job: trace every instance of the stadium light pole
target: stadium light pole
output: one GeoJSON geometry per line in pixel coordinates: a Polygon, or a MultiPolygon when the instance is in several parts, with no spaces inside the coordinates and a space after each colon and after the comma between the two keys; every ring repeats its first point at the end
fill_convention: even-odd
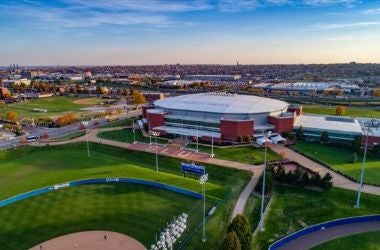
{"type": "Polygon", "coordinates": [[[89,142],[88,137],[88,128],[89,122],[87,121],[82,121],[83,126],[84,124],[86,131],[85,129],[86,133],[87,149],[87,154],[89,158],[90,156],[89,142]]]}
{"type": "Polygon", "coordinates": [[[136,142],[135,127],[134,128],[135,122],[135,121],[133,118],[132,127],[134,137],[133,144],[137,143],[136,142]]]}
{"type": "Polygon", "coordinates": [[[267,140],[271,133],[271,131],[269,131],[266,136],[263,131],[265,142],[263,143],[265,143],[264,162],[264,166],[262,182],[262,191],[261,204],[260,217],[260,221],[259,223],[260,227],[260,231],[264,231],[264,223],[263,219],[264,208],[265,190],[266,173],[267,157],[267,140]]]}
{"type": "Polygon", "coordinates": [[[150,140],[149,144],[152,144],[151,137],[151,132],[150,119],[148,123],[149,129],[149,142],[150,140]]]}
{"type": "Polygon", "coordinates": [[[196,144],[196,152],[199,152],[198,142],[199,140],[199,129],[197,125],[196,136],[197,139],[196,144]]]}
{"type": "Polygon", "coordinates": [[[156,172],[158,172],[158,151],[157,136],[161,135],[160,134],[160,133],[155,131],[151,131],[151,133],[155,138],[155,146],[156,162],[156,172]]]}
{"type": "Polygon", "coordinates": [[[358,186],[358,191],[356,203],[354,207],[356,208],[360,208],[360,201],[363,184],[364,173],[365,167],[367,150],[368,146],[368,140],[370,128],[371,124],[375,121],[374,120],[373,118],[369,123],[368,125],[366,137],[364,152],[362,166],[361,171],[360,178],[358,186]]]}
{"type": "Polygon", "coordinates": [[[212,144],[211,153],[210,157],[213,158],[214,156],[214,149],[213,148],[214,144],[214,140],[212,134],[211,137],[212,141],[211,139],[212,144]]]}
{"type": "Polygon", "coordinates": [[[203,205],[203,219],[202,236],[202,242],[206,242],[205,227],[205,183],[207,182],[208,178],[208,174],[206,173],[200,177],[200,183],[202,186],[203,205]]]}

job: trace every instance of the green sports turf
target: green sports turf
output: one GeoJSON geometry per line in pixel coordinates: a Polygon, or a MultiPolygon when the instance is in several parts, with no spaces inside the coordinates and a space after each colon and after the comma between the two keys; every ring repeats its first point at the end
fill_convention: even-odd
{"type": "MultiPolygon", "coordinates": [[[[100,132],[99,131],[98,136],[101,138],[117,141],[131,143],[134,141],[134,137],[133,130],[131,129],[123,129],[121,130],[106,131],[100,132]]],[[[152,135],[151,139],[148,137],[144,137],[139,129],[135,130],[135,135],[136,141],[146,143],[151,143],[149,142],[155,143],[155,139],[152,135]]],[[[169,140],[162,138],[157,138],[157,143],[166,144],[169,140]]]]}
{"type": "MultiPolygon", "coordinates": [[[[18,113],[20,118],[44,117],[49,116],[54,116],[59,115],[63,113],[79,111],[82,108],[94,105],[83,105],[74,103],[75,100],[79,100],[82,98],[63,96],[65,97],[53,97],[37,99],[32,99],[25,102],[10,104],[7,105],[5,110],[1,109],[0,112],[0,116],[5,117],[9,111],[14,111],[18,113]],[[32,112],[33,108],[45,109],[49,112],[46,113],[38,112],[32,112]]],[[[94,104],[103,102],[104,100],[100,98],[94,98],[94,104]]]]}
{"type": "MultiPolygon", "coordinates": [[[[0,200],[26,191],[72,180],[102,177],[130,177],[150,180],[164,183],[200,192],[201,188],[198,179],[183,178],[180,169],[180,159],[163,156],[159,156],[160,173],[155,172],[155,155],[145,152],[133,151],[105,145],[90,143],[91,157],[87,157],[86,143],[74,143],[59,146],[37,147],[25,147],[14,150],[0,151],[0,200]]],[[[217,248],[220,243],[219,239],[223,236],[228,222],[230,213],[238,196],[245,186],[251,175],[247,172],[216,166],[206,165],[209,176],[209,180],[206,185],[206,200],[213,201],[213,205],[218,205],[216,212],[207,223],[208,240],[203,249],[217,248]]],[[[202,249],[199,238],[201,231],[197,231],[193,238],[188,244],[190,249],[202,249]]],[[[175,200],[168,201],[173,204],[175,200]]]]}
{"type": "MultiPolygon", "coordinates": [[[[188,232],[192,231],[201,223],[202,209],[202,201],[172,192],[134,184],[106,184],[102,185],[88,185],[63,189],[27,199],[7,206],[0,209],[0,241],[1,249],[25,249],[55,237],[74,232],[93,230],[104,230],[120,232],[131,236],[141,242],[147,247],[154,242],[155,236],[173,217],[185,212],[189,214],[188,225],[188,232]]],[[[186,239],[190,233],[184,233],[181,239],[186,239]]],[[[206,205],[209,209],[211,203],[206,205]]]]}
{"type": "Polygon", "coordinates": [[[273,200],[265,221],[265,231],[257,234],[255,238],[255,245],[254,249],[266,249],[270,244],[283,237],[289,234],[308,226],[327,221],[340,218],[380,213],[380,196],[376,196],[363,193],[361,199],[361,205],[360,209],[353,208],[356,198],[356,192],[338,188],[334,188],[328,191],[323,192],[280,186],[276,186],[272,199],[273,200]]]}
{"type": "MultiPolygon", "coordinates": [[[[292,147],[298,151],[310,157],[330,166],[335,169],[340,171],[354,178],[355,179],[359,179],[360,172],[362,165],[362,154],[358,154],[358,159],[357,163],[351,163],[353,151],[351,149],[347,148],[340,147],[322,144],[314,142],[302,141],[298,140],[292,147]]],[[[380,184],[380,159],[375,158],[367,155],[365,170],[364,181],[368,183],[380,184]]]]}
{"type": "Polygon", "coordinates": [[[336,239],[333,240],[322,244],[311,249],[314,250],[335,250],[339,249],[362,250],[379,250],[380,248],[380,231],[376,231],[374,232],[370,232],[358,234],[353,235],[336,239]]]}
{"type": "MultiPolygon", "coordinates": [[[[346,110],[344,116],[361,117],[367,117],[380,118],[380,109],[378,108],[366,108],[350,107],[346,107],[346,110]]],[[[313,105],[303,105],[303,112],[306,113],[316,114],[331,115],[335,115],[336,106],[313,105]]]]}
{"type": "MultiPolygon", "coordinates": [[[[240,147],[214,147],[214,153],[216,158],[234,161],[251,164],[256,164],[264,162],[264,149],[256,149],[251,146],[242,146],[240,147]]],[[[270,161],[281,160],[280,156],[268,148],[267,155],[267,160],[270,161]]],[[[203,152],[210,154],[211,152],[211,147],[206,145],[198,145],[198,151],[203,152]]],[[[187,145],[187,148],[196,149],[196,144],[192,143],[192,144],[187,145]]]]}

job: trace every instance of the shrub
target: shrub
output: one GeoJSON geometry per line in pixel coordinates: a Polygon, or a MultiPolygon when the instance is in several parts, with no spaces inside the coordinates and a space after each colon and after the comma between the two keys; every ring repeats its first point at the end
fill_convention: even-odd
{"type": "Polygon", "coordinates": [[[281,136],[290,140],[293,140],[297,137],[293,134],[295,133],[289,132],[284,132],[280,135],[283,135],[281,136]]]}
{"type": "Polygon", "coordinates": [[[296,131],[296,138],[302,140],[305,138],[304,134],[304,130],[302,126],[300,126],[296,131]]]}
{"type": "Polygon", "coordinates": [[[344,114],[346,110],[344,106],[337,106],[336,109],[336,115],[340,116],[344,115],[344,114]]]}
{"type": "Polygon", "coordinates": [[[243,142],[243,138],[240,134],[237,138],[237,140],[240,144],[241,143],[243,142]]]}
{"type": "Polygon", "coordinates": [[[234,232],[230,232],[225,235],[224,239],[220,248],[220,250],[240,250],[241,248],[240,242],[238,236],[237,238],[237,234],[234,232]]]}
{"type": "Polygon", "coordinates": [[[332,186],[332,180],[333,178],[331,174],[330,173],[326,173],[324,177],[323,177],[319,186],[326,190],[330,189],[332,186]]]}
{"type": "Polygon", "coordinates": [[[244,215],[239,214],[235,216],[235,217],[232,221],[228,227],[227,231],[228,233],[233,232],[235,232],[239,240],[241,247],[242,250],[249,250],[251,245],[252,239],[252,233],[250,229],[251,228],[247,219],[244,215]]]}
{"type": "Polygon", "coordinates": [[[320,137],[320,141],[325,144],[327,144],[329,141],[329,135],[327,131],[323,131],[320,137]]]}
{"type": "Polygon", "coordinates": [[[380,144],[378,144],[374,146],[372,150],[373,157],[374,156],[378,158],[380,158],[380,144]]]}

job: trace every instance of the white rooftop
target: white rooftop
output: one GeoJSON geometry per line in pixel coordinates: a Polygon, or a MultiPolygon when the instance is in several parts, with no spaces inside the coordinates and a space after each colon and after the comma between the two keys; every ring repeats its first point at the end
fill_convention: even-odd
{"type": "Polygon", "coordinates": [[[193,111],[228,114],[244,114],[265,113],[284,110],[288,107],[288,103],[283,101],[267,98],[249,95],[241,95],[221,93],[203,93],[199,94],[193,94],[171,97],[161,100],[154,101],[154,105],[159,108],[193,111]]]}
{"type": "Polygon", "coordinates": [[[301,126],[304,128],[319,130],[336,131],[348,133],[362,133],[362,129],[360,124],[357,119],[346,117],[333,116],[311,115],[301,115],[296,120],[295,127],[299,127],[301,126]]]}

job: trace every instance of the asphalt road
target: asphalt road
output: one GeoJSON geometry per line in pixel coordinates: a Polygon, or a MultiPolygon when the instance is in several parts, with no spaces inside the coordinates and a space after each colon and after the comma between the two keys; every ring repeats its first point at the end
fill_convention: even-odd
{"type": "MultiPolygon", "coordinates": [[[[80,123],[76,123],[63,127],[56,128],[34,127],[23,127],[27,137],[28,136],[35,136],[40,137],[43,133],[48,133],[50,138],[59,137],[76,132],[79,130],[80,123]]],[[[20,140],[21,137],[17,137],[11,140],[0,140],[0,150],[8,149],[17,147],[21,145],[20,140]]],[[[119,117],[119,119],[122,119],[131,117],[136,116],[141,114],[141,110],[134,110],[128,112],[122,113],[119,117]]],[[[108,123],[107,119],[100,118],[98,119],[94,119],[88,122],[90,129],[97,120],[101,126],[108,123]]]]}

